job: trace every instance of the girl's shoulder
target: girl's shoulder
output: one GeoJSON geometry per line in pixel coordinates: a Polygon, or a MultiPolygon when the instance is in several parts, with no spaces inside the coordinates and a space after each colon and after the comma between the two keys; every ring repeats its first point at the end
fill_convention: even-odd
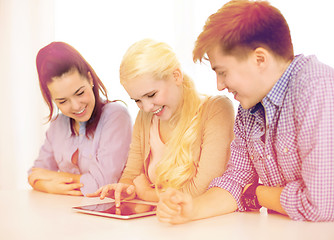
{"type": "Polygon", "coordinates": [[[50,121],[48,130],[49,134],[56,135],[61,135],[68,134],[71,132],[70,127],[70,118],[62,114],[59,114],[56,116],[50,121]]]}
{"type": "Polygon", "coordinates": [[[50,122],[50,127],[56,128],[61,127],[68,126],[70,123],[70,118],[66,116],[61,113],[57,115],[58,116],[53,117],[51,121],[50,122]]]}
{"type": "Polygon", "coordinates": [[[112,101],[107,103],[103,106],[102,113],[103,114],[110,114],[114,112],[128,112],[126,105],[126,104],[121,101],[112,101]]]}
{"type": "Polygon", "coordinates": [[[123,116],[127,118],[130,118],[130,114],[128,110],[126,104],[121,101],[113,101],[105,104],[102,109],[101,119],[109,119],[112,115],[117,116],[123,116]]]}
{"type": "Polygon", "coordinates": [[[226,96],[218,95],[214,96],[207,96],[204,101],[203,106],[203,111],[212,111],[226,109],[233,109],[233,104],[231,100],[226,96]]]}

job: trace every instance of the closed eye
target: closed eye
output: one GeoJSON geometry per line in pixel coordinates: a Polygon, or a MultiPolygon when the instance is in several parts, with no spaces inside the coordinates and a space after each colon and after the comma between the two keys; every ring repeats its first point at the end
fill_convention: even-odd
{"type": "Polygon", "coordinates": [[[148,95],[149,98],[154,97],[156,93],[152,93],[154,94],[148,95]]]}

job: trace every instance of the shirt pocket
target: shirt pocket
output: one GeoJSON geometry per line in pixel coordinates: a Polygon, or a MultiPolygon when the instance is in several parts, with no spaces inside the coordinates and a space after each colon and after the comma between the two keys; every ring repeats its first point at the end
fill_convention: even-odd
{"type": "Polygon", "coordinates": [[[293,132],[286,132],[288,133],[284,133],[278,134],[277,139],[276,145],[277,161],[280,168],[281,172],[285,177],[286,180],[294,180],[300,176],[301,164],[300,158],[298,153],[297,142],[297,138],[295,133],[293,132]]]}

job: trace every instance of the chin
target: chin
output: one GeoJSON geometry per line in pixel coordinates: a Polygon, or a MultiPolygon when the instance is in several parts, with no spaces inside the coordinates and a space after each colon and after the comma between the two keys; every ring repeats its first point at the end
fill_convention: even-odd
{"type": "Polygon", "coordinates": [[[81,122],[85,122],[89,121],[92,115],[92,112],[91,112],[88,114],[87,112],[85,116],[79,118],[77,117],[76,116],[75,120],[81,122]]]}
{"type": "Polygon", "coordinates": [[[243,103],[240,102],[240,106],[241,105],[243,109],[247,110],[255,106],[257,104],[243,103]]]}
{"type": "Polygon", "coordinates": [[[170,119],[163,116],[157,116],[159,120],[163,121],[167,121],[170,119]]]}
{"type": "Polygon", "coordinates": [[[158,118],[163,121],[169,121],[171,118],[171,116],[165,115],[161,115],[163,116],[159,116],[158,118]]]}

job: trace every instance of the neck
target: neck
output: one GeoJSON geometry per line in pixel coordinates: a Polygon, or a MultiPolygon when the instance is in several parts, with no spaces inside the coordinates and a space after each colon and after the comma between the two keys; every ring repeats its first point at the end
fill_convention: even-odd
{"type": "Polygon", "coordinates": [[[169,123],[169,121],[159,121],[159,131],[161,139],[164,143],[167,143],[169,141],[173,128],[169,123]]]}
{"type": "Polygon", "coordinates": [[[285,61],[280,64],[279,77],[278,79],[281,78],[281,77],[287,69],[291,63],[293,61],[291,60],[287,60],[289,61],[285,61]]]}
{"type": "Polygon", "coordinates": [[[292,62],[291,60],[288,61],[284,60],[277,60],[272,66],[267,73],[269,75],[267,75],[269,79],[273,79],[269,82],[271,83],[269,87],[268,85],[268,93],[276,83],[282,76],[292,62]]]}
{"type": "Polygon", "coordinates": [[[73,129],[75,134],[78,135],[79,135],[79,132],[80,126],[79,122],[78,122],[74,120],[73,121],[73,129]]]}

